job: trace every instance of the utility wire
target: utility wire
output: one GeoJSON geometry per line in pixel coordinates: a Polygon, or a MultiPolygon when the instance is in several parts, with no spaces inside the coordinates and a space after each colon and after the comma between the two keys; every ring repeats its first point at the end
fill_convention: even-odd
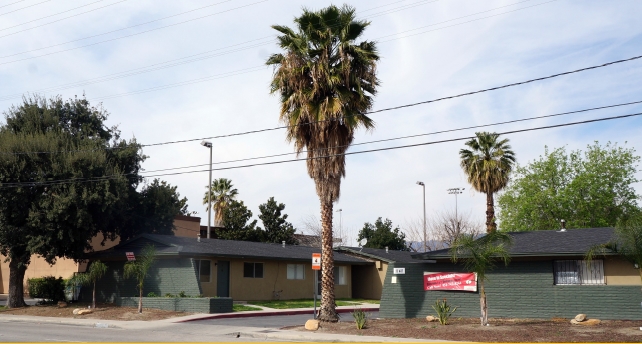
{"type": "MultiPolygon", "coordinates": [[[[51,55],[83,48],[130,37],[139,35],[158,30],[180,25],[197,20],[212,16],[229,12],[261,3],[269,1],[270,0],[262,0],[249,4],[222,11],[190,19],[184,21],[155,28],[131,34],[113,38],[80,46],[57,51],[35,56],[0,63],[0,65],[4,65],[51,55]]],[[[5,58],[39,50],[50,48],[56,46],[73,42],[78,40],[75,40],[59,44],[14,54],[0,57],[1,58],[5,58]]],[[[83,40],[89,38],[106,34],[130,28],[129,27],[105,33],[83,38],[79,40],[83,40]]],[[[153,22],[153,21],[135,25],[138,26],[153,22]]],[[[168,17],[155,20],[156,21],[168,18],[168,17]]],[[[226,0],[222,2],[228,2],[233,0],[226,0]]],[[[185,13],[177,14],[178,16],[185,13]]]]}
{"type": "MultiPolygon", "coordinates": [[[[32,7],[48,2],[52,1],[50,0],[45,0],[45,1],[27,6],[18,9],[12,10],[14,11],[7,12],[0,14],[0,16],[3,16],[12,13],[28,8],[32,7]]],[[[12,4],[7,4],[9,5],[1,6],[4,7],[12,4]]],[[[16,2],[12,3],[14,4],[18,2],[16,2]]],[[[17,1],[19,2],[21,1],[17,1]]]]}
{"type": "MultiPolygon", "coordinates": [[[[128,0],[122,0],[103,6],[62,18],[46,23],[28,28],[0,36],[0,38],[6,37],[12,35],[30,30],[48,25],[88,13],[111,6],[117,4],[127,1],[128,0]]],[[[105,0],[99,0],[94,2],[80,6],[67,10],[36,19],[19,24],[12,26],[0,29],[0,31],[4,31],[10,29],[37,21],[69,12],[104,1],[105,0]]]]}
{"type": "MultiPolygon", "coordinates": [[[[189,174],[195,173],[236,169],[252,167],[278,164],[316,159],[321,159],[348,155],[352,155],[417,147],[466,140],[474,138],[471,136],[457,138],[396,146],[365,150],[340,154],[329,155],[310,158],[298,158],[294,159],[234,166],[200,170],[168,173],[142,176],[144,178],[189,174]]],[[[595,119],[572,122],[507,131],[498,133],[500,135],[504,135],[563,127],[626,118],[638,116],[642,115],[642,112],[635,113],[617,116],[605,117],[595,119]]],[[[128,174],[119,174],[117,175],[89,178],[80,178],[74,179],[43,182],[26,182],[6,183],[0,184],[0,189],[5,188],[13,188],[23,186],[60,185],[64,184],[82,182],[105,181],[110,179],[121,178],[128,174]]]]}
{"type": "MultiPolygon", "coordinates": [[[[598,65],[555,74],[547,76],[528,80],[480,90],[424,101],[371,111],[358,115],[365,115],[378,113],[426,104],[477,94],[530,83],[586,71],[601,68],[612,65],[631,61],[642,58],[642,54],[630,58],[618,60],[598,65]]],[[[295,125],[283,126],[255,130],[221,135],[199,138],[169,141],[143,145],[143,147],[148,147],[171,144],[199,141],[209,139],[215,139],[252,134],[277,130],[304,125],[314,124],[334,120],[323,120],[315,122],[295,125]]]]}
{"type": "Polygon", "coordinates": [[[2,8],[13,5],[20,2],[24,2],[26,0],[21,0],[11,3],[1,6],[0,7],[1,8],[2,8]]]}
{"type": "MultiPolygon", "coordinates": [[[[33,92],[38,92],[57,91],[97,83],[128,77],[158,70],[182,65],[207,59],[271,44],[277,42],[274,35],[270,35],[256,39],[188,56],[158,63],[149,66],[137,68],[86,80],[30,91],[33,92]],[[261,43],[253,43],[253,45],[222,52],[216,54],[203,56],[203,55],[249,43],[266,39],[272,38],[270,41],[261,43]]],[[[413,29],[400,32],[392,35],[388,35],[377,38],[379,39],[393,36],[422,29],[428,27],[437,25],[468,17],[527,2],[533,0],[525,0],[519,2],[476,13],[413,29]]],[[[0,100],[7,100],[21,97],[24,93],[0,96],[0,100]]],[[[418,33],[421,34],[467,23],[462,23],[424,32],[418,33]]],[[[413,36],[418,34],[413,34],[388,40],[383,42],[388,42],[397,39],[413,36]]],[[[115,96],[106,96],[98,99],[108,99],[115,96]]],[[[362,11],[365,12],[380,7],[385,7],[385,5],[362,11]]],[[[375,13],[374,15],[368,18],[377,17],[381,13],[375,13]]],[[[128,95],[128,93],[124,93],[116,96],[128,95]]],[[[142,93],[139,90],[133,92],[142,93]]],[[[505,12],[500,14],[509,13],[505,12]]]]}

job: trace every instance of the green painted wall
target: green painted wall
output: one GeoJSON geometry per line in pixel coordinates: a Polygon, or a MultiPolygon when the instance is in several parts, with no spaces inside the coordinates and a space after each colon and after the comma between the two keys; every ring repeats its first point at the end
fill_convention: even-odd
{"type": "MultiPolygon", "coordinates": [[[[184,258],[182,259],[157,259],[145,279],[143,290],[143,295],[153,292],[159,296],[163,296],[168,293],[176,295],[183,291],[189,296],[196,296],[202,294],[201,288],[197,278],[196,270],[193,259],[184,258]]],[[[123,279],[123,267],[125,262],[120,261],[118,262],[104,262],[108,267],[108,271],[102,279],[98,281],[96,288],[97,300],[113,302],[115,297],[124,297],[139,296],[135,278],[123,279]]],[[[84,286],[81,291],[81,301],[87,301],[91,300],[92,286],[84,286]]]]}
{"type": "MultiPolygon", "coordinates": [[[[143,308],[152,308],[165,310],[189,312],[200,313],[228,313],[233,311],[233,300],[230,298],[176,298],[154,297],[143,297],[143,308]]],[[[117,306],[138,307],[139,297],[116,297],[114,301],[117,306]]]]}
{"type": "MultiPolygon", "coordinates": [[[[560,317],[571,318],[580,313],[586,313],[589,318],[608,319],[623,319],[638,320],[642,319],[642,292],[640,286],[611,286],[607,285],[591,286],[554,286],[552,261],[543,261],[517,262],[513,261],[506,267],[502,266],[489,273],[486,283],[489,317],[544,318],[560,317]]],[[[423,272],[444,272],[448,271],[459,272],[463,271],[460,266],[446,263],[428,264],[397,263],[388,265],[381,301],[380,318],[414,318],[437,314],[431,307],[437,299],[447,298],[449,304],[459,307],[453,316],[472,317],[480,317],[479,293],[456,291],[423,291],[423,272]],[[403,267],[407,270],[405,275],[393,275],[393,267],[403,267]],[[390,283],[392,276],[397,276],[397,284],[390,283]]]]}

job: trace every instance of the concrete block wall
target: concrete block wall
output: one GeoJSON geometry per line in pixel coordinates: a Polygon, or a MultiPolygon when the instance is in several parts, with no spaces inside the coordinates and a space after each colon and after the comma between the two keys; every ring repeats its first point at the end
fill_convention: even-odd
{"type": "MultiPolygon", "coordinates": [[[[485,284],[487,296],[489,317],[542,318],[562,317],[571,318],[580,313],[586,313],[590,318],[642,320],[642,293],[640,286],[592,285],[562,286],[554,285],[553,266],[552,260],[511,262],[508,267],[500,266],[488,274],[488,279],[485,284]]],[[[397,263],[388,265],[381,301],[380,316],[386,318],[413,318],[436,314],[432,307],[436,300],[446,298],[449,304],[459,307],[453,316],[472,317],[480,317],[479,292],[449,291],[423,291],[423,272],[463,272],[461,266],[448,263],[426,264],[407,264],[397,263]],[[404,267],[407,272],[402,275],[393,275],[394,267],[404,267]],[[391,283],[392,276],[397,276],[397,283],[391,283]]]]}
{"type": "MultiPolygon", "coordinates": [[[[231,298],[176,298],[154,297],[143,297],[143,308],[152,308],[165,310],[191,312],[196,313],[228,313],[233,311],[233,302],[231,298]]],[[[138,307],[139,297],[116,297],[114,301],[118,306],[133,307],[138,307]]]]}
{"type": "MultiPolygon", "coordinates": [[[[193,259],[185,258],[181,259],[157,259],[146,276],[143,289],[143,297],[152,292],[159,296],[163,296],[168,293],[178,295],[181,291],[190,296],[197,296],[202,294],[201,288],[193,259]]],[[[96,289],[96,296],[98,301],[114,302],[115,297],[139,297],[136,278],[131,278],[125,279],[123,275],[124,260],[118,262],[104,262],[108,267],[107,273],[97,282],[96,289]]],[[[85,301],[91,301],[92,286],[86,286],[82,288],[80,300],[85,301]]]]}

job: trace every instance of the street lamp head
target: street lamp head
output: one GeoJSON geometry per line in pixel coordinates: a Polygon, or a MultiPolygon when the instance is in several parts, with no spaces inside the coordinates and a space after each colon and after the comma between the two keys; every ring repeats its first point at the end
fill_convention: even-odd
{"type": "Polygon", "coordinates": [[[212,143],[208,141],[205,141],[205,140],[201,142],[201,145],[209,148],[212,148],[212,143]]]}
{"type": "Polygon", "coordinates": [[[342,209],[338,209],[338,210],[335,211],[337,212],[342,212],[342,209]]]}
{"type": "Polygon", "coordinates": [[[420,181],[417,181],[416,184],[422,186],[424,186],[424,183],[420,181]]]}

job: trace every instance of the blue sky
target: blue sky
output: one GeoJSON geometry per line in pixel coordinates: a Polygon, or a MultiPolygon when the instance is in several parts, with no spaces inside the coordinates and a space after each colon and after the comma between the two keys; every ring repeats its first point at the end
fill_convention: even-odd
{"type": "MultiPolygon", "coordinates": [[[[134,137],[143,144],[210,136],[278,126],[278,98],[269,94],[271,69],[262,65],[267,57],[279,50],[271,40],[273,24],[291,25],[303,6],[315,9],[327,6],[331,1],[225,0],[154,1],[128,0],[45,1],[37,0],[1,0],[0,9],[0,59],[0,110],[19,103],[21,94],[53,87],[46,95],[66,98],[84,94],[94,103],[100,103],[110,112],[109,125],[118,124],[125,138],[134,137]],[[144,73],[60,89],[55,87],[141,68],[144,73]],[[202,59],[150,72],[147,67],[198,54],[202,59]],[[179,83],[186,84],[154,91],[136,92],[179,83]],[[118,29],[154,20],[158,21],[123,30],[118,29]],[[42,25],[72,15],[76,16],[46,25],[42,25]]],[[[376,40],[382,57],[379,67],[380,86],[373,110],[442,97],[558,73],[642,54],[641,2],[633,0],[603,1],[556,0],[504,1],[442,0],[370,1],[346,1],[357,9],[358,17],[372,21],[363,39],[376,40]]],[[[359,142],[497,122],[625,102],[642,100],[642,62],[640,60],[521,86],[372,115],[378,126],[373,133],[358,132],[355,142],[359,142]]],[[[349,156],[340,202],[334,207],[343,209],[343,227],[353,241],[363,224],[385,216],[402,226],[422,216],[421,189],[415,181],[426,182],[427,214],[454,208],[454,197],[446,192],[447,187],[466,187],[459,199],[459,211],[470,212],[475,219],[483,222],[485,196],[470,191],[458,164],[458,151],[464,145],[460,142],[349,156]]],[[[294,226],[310,215],[319,216],[319,203],[303,162],[215,172],[214,177],[232,178],[241,198],[256,215],[259,205],[272,196],[284,204],[294,226]]],[[[600,123],[508,135],[520,163],[531,161],[544,152],[544,146],[581,149],[595,140],[640,148],[640,117],[600,123]]],[[[285,142],[283,130],[214,140],[214,162],[250,157],[292,152],[293,147],[285,142]]],[[[146,171],[207,163],[208,151],[196,142],[144,148],[150,158],[143,164],[146,171]]],[[[206,220],[201,200],[208,176],[206,172],[163,177],[189,199],[189,206],[206,220]]],[[[638,112],[642,106],[638,105],[494,127],[501,131],[638,112]]],[[[475,130],[464,131],[353,147],[351,151],[470,136],[475,130]]]]}

